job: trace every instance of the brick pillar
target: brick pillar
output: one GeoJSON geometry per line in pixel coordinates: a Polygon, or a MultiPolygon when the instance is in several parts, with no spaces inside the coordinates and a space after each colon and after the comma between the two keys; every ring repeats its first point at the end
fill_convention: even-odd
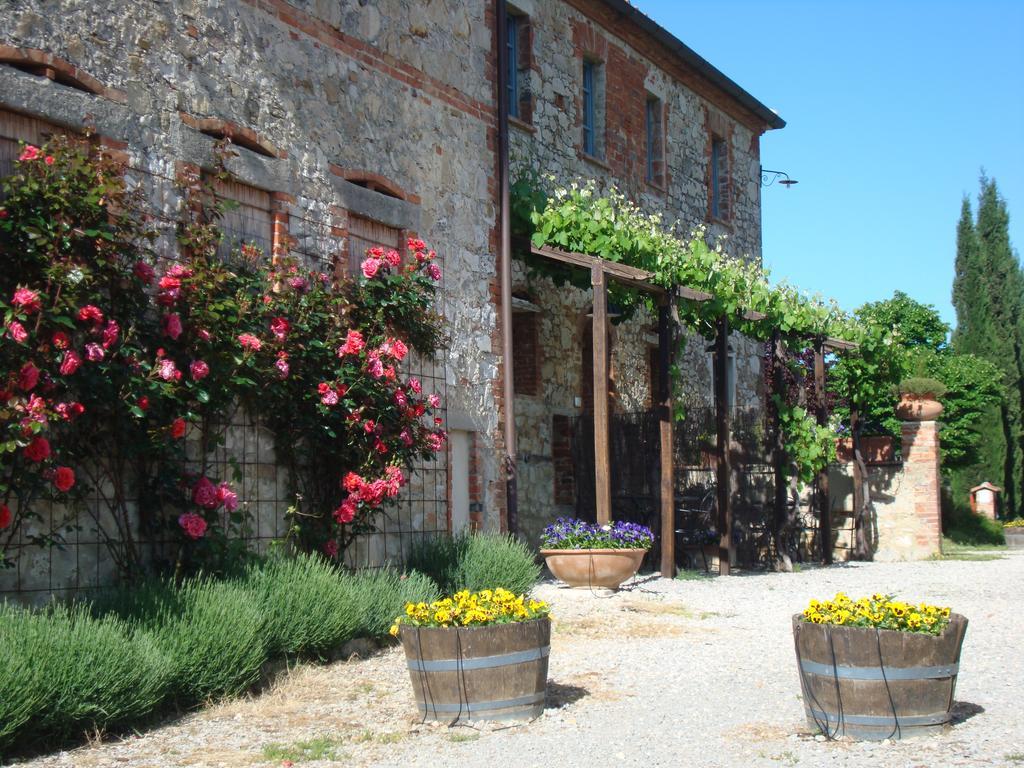
{"type": "Polygon", "coordinates": [[[912,494],[912,508],[916,526],[913,554],[914,558],[922,558],[941,553],[940,462],[938,423],[934,421],[902,422],[901,429],[903,464],[903,480],[912,494]]]}

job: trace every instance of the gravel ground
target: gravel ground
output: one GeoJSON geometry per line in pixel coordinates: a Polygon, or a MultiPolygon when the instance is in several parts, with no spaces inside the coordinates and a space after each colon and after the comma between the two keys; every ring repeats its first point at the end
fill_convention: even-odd
{"type": "Polygon", "coordinates": [[[418,724],[401,649],[391,648],[366,659],[293,669],[262,695],[218,705],[125,740],[110,741],[25,762],[34,767],[281,766],[288,758],[304,768],[327,766],[555,766],[838,766],[906,767],[1024,765],[1024,723],[1019,717],[1024,669],[1019,660],[1024,627],[1019,589],[1024,580],[1024,551],[995,560],[844,565],[789,574],[756,574],[682,581],[644,580],[618,593],[600,595],[544,583],[537,592],[552,603],[556,617],[549,673],[549,706],[541,719],[519,726],[446,727],[418,724]],[[828,742],[811,734],[804,720],[789,620],[811,597],[830,596],[840,589],[852,595],[883,591],[951,606],[969,618],[956,697],[956,725],[932,738],[880,743],[828,742]]]}

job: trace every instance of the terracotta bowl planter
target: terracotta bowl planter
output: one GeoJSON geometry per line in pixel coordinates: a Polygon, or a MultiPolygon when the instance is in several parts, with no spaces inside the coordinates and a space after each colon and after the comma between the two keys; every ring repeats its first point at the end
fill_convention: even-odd
{"type": "Polygon", "coordinates": [[[936,400],[933,395],[918,395],[903,393],[895,410],[897,416],[904,421],[934,421],[943,411],[943,405],[936,400]]]}
{"type": "Polygon", "coordinates": [[[547,566],[554,576],[571,587],[583,588],[600,587],[615,589],[637,572],[648,549],[543,549],[539,551],[545,559],[547,566]]]}
{"type": "Polygon", "coordinates": [[[455,628],[401,626],[400,635],[419,712],[424,719],[448,722],[482,720],[523,720],[535,718],[544,712],[550,640],[550,619],[543,618],[526,622],[455,628]]]}
{"type": "Polygon", "coordinates": [[[968,621],[960,614],[952,614],[945,630],[938,636],[916,633],[807,623],[796,613],[792,623],[807,723],[813,728],[836,738],[843,736],[858,740],[898,739],[939,732],[950,721],[962,644],[968,621]]]}

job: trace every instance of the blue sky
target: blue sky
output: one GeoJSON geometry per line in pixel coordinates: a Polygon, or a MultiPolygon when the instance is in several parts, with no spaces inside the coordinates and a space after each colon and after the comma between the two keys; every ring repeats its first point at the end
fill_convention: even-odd
{"type": "Polygon", "coordinates": [[[787,121],[787,127],[762,138],[762,166],[785,171],[801,183],[789,189],[776,185],[763,190],[764,259],[776,280],[785,277],[804,289],[835,297],[845,309],[890,296],[897,288],[937,308],[948,323],[956,320],[950,300],[955,250],[955,228],[964,194],[976,201],[980,170],[995,178],[1010,208],[1012,241],[1019,254],[1024,245],[1024,3],[1018,0],[846,2],[827,0],[638,0],[636,5],[787,121]]]}

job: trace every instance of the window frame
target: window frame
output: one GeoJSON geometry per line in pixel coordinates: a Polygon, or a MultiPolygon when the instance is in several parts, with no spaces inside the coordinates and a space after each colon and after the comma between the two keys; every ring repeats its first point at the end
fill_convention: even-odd
{"type": "Polygon", "coordinates": [[[583,152],[592,157],[596,157],[596,95],[595,91],[597,62],[590,59],[584,59],[582,75],[582,96],[583,152]]]}
{"type": "Polygon", "coordinates": [[[645,182],[661,189],[665,186],[665,149],[664,104],[661,98],[649,93],[645,103],[645,133],[646,137],[645,182]]]}
{"type": "Polygon", "coordinates": [[[506,25],[507,69],[506,73],[508,105],[508,116],[519,120],[521,111],[519,101],[520,97],[519,76],[519,52],[521,28],[520,27],[521,19],[519,15],[511,13],[506,13],[506,25]]]}
{"type": "Polygon", "coordinates": [[[711,138],[710,165],[709,172],[710,180],[710,215],[713,220],[722,221],[728,221],[731,213],[731,207],[726,197],[729,187],[729,151],[727,139],[713,134],[711,138]]]}

